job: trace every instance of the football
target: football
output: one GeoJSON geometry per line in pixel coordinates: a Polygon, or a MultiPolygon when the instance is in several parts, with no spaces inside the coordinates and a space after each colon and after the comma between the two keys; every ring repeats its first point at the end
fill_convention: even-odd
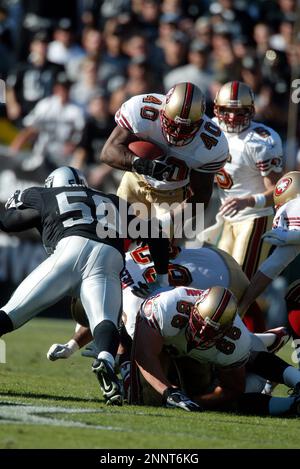
{"type": "Polygon", "coordinates": [[[165,153],[163,149],[157,145],[151,142],[147,141],[133,141],[135,142],[131,142],[128,146],[129,150],[133,152],[136,156],[150,160],[156,160],[161,158],[165,156],[165,153]]]}

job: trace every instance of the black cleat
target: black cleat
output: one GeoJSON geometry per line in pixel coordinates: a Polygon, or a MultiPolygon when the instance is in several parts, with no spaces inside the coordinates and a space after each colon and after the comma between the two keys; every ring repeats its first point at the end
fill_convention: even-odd
{"type": "Polygon", "coordinates": [[[92,366],[92,371],[96,374],[104,397],[107,405],[116,405],[121,406],[123,403],[123,398],[122,387],[118,378],[110,364],[107,360],[101,359],[96,359],[92,366]]]}

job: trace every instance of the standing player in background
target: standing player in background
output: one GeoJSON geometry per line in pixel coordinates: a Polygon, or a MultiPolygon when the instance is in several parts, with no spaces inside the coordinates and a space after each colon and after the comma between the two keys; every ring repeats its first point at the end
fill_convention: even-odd
{"type": "Polygon", "coordinates": [[[212,193],[215,173],[223,167],[228,157],[228,146],[223,131],[205,115],[205,100],[201,90],[191,83],[178,83],[165,95],[158,94],[138,95],[125,102],[117,112],[115,118],[118,125],[113,131],[103,148],[100,158],[102,162],[119,169],[126,170],[117,194],[131,203],[136,202],[143,202],[150,211],[152,204],[173,203],[181,203],[185,201],[193,204],[200,203],[208,204],[212,193]],[[165,153],[164,157],[159,160],[150,161],[138,157],[128,149],[128,144],[137,139],[150,141],[160,146],[165,153]],[[187,188],[191,194],[187,197],[187,188]]]}
{"type": "MultiPolygon", "coordinates": [[[[124,236],[129,235],[128,224],[136,218],[128,215],[127,209],[123,214],[120,199],[114,195],[107,195],[89,188],[82,174],[72,167],[61,167],[51,173],[45,182],[45,187],[33,187],[21,192],[17,190],[6,205],[6,211],[0,220],[0,229],[6,232],[22,231],[31,228],[37,228],[41,235],[49,257],[41,264],[21,283],[8,302],[0,311],[0,336],[19,328],[43,310],[69,294],[80,298],[87,314],[90,330],[96,343],[97,357],[92,367],[98,379],[107,403],[122,405],[122,390],[117,377],[114,372],[115,357],[120,341],[118,325],[122,301],[120,274],[124,266],[124,236]],[[114,212],[114,218],[103,215],[114,212]]],[[[158,239],[147,239],[159,274],[167,274],[169,241],[158,237],[159,233],[152,234],[158,239]]],[[[152,232],[149,225],[148,233],[152,232]]]]}
{"type": "MultiPolygon", "coordinates": [[[[268,255],[270,247],[261,240],[261,236],[271,227],[273,216],[273,190],[282,173],[282,144],[279,135],[272,129],[263,124],[252,121],[255,112],[253,92],[249,86],[242,82],[232,81],[222,86],[216,97],[214,110],[216,117],[214,119],[225,133],[229,146],[229,158],[224,168],[219,171],[217,177],[222,202],[219,213],[224,219],[223,231],[217,246],[232,255],[241,266],[246,275],[251,279],[261,263],[268,255]]],[[[258,318],[248,317],[247,325],[252,331],[262,327],[258,318]]]]}
{"type": "MultiPolygon", "coordinates": [[[[296,257],[300,252],[300,218],[299,214],[300,210],[300,172],[294,171],[283,176],[276,185],[274,192],[274,203],[277,210],[274,218],[272,230],[265,233],[264,238],[265,242],[276,247],[271,256],[262,263],[244,294],[240,303],[240,308],[241,312],[246,311],[249,306],[267,287],[296,257]]],[[[288,292],[286,296],[286,300],[288,312],[288,319],[292,332],[293,338],[299,341],[295,343],[297,350],[296,354],[298,362],[300,362],[299,346],[300,344],[300,307],[299,294],[300,276],[299,272],[295,271],[295,281],[291,284],[288,292]]]]}

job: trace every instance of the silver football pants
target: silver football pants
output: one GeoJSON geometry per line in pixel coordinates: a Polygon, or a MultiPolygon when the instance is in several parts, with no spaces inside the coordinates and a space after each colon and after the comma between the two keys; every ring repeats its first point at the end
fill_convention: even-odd
{"type": "Polygon", "coordinates": [[[70,295],[80,298],[87,315],[92,333],[95,327],[103,320],[109,320],[118,326],[118,318],[121,308],[121,289],[120,274],[123,268],[123,257],[117,249],[103,243],[76,236],[72,236],[63,239],[59,242],[54,253],[34,270],[18,287],[7,304],[0,309],[7,313],[12,321],[15,329],[21,326],[39,313],[65,296],[70,295]]]}

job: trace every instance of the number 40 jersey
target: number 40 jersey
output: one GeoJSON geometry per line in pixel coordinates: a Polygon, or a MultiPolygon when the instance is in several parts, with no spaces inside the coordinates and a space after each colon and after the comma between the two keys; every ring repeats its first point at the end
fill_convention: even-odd
{"type": "Polygon", "coordinates": [[[126,101],[116,113],[115,120],[119,126],[128,130],[143,140],[147,140],[157,144],[164,150],[166,154],[165,158],[160,160],[173,167],[173,171],[169,179],[165,181],[159,181],[148,176],[144,176],[148,183],[155,188],[162,190],[171,190],[186,186],[189,182],[190,172],[192,170],[209,173],[214,173],[221,169],[226,162],[228,155],[228,146],[226,138],[224,134],[221,130],[209,117],[204,114],[202,118],[200,128],[191,142],[183,146],[179,146],[169,145],[163,135],[160,118],[160,113],[165,99],[164,95],[157,94],[145,95],[136,96],[126,101]]]}
{"type": "Polygon", "coordinates": [[[26,209],[30,209],[30,218],[27,228],[37,228],[42,236],[44,246],[48,254],[53,253],[58,242],[62,239],[71,236],[80,236],[110,245],[117,249],[123,254],[124,239],[117,237],[113,238],[108,236],[102,237],[98,228],[106,209],[110,207],[116,212],[119,207],[120,199],[114,195],[107,195],[89,188],[81,186],[69,186],[71,187],[50,188],[34,187],[27,189],[22,192],[18,191],[9,200],[6,205],[8,212],[12,209],[17,209],[20,213],[20,223],[22,214],[26,209]]]}

